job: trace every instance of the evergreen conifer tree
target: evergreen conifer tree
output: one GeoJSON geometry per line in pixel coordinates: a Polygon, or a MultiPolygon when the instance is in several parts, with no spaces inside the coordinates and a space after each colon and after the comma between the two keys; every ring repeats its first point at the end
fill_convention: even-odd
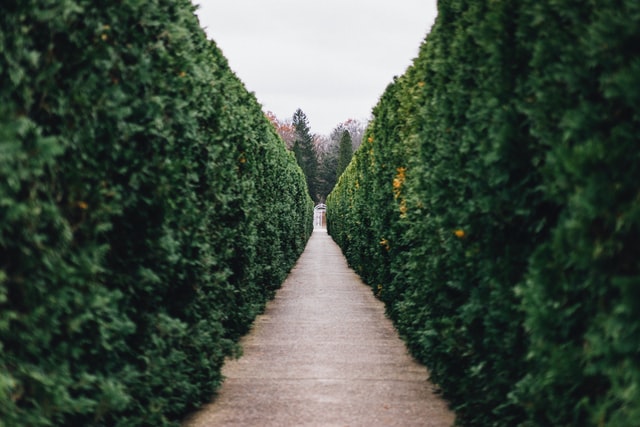
{"type": "Polygon", "coordinates": [[[295,133],[295,139],[293,149],[296,159],[304,174],[307,182],[309,193],[313,200],[317,202],[317,157],[313,142],[313,137],[310,130],[308,119],[303,111],[298,108],[293,115],[293,125],[295,133]]]}
{"type": "Polygon", "coordinates": [[[319,202],[324,203],[328,195],[332,190],[336,183],[337,175],[338,153],[338,147],[330,146],[328,150],[322,153],[318,153],[318,171],[317,190],[319,194],[319,202]]]}
{"type": "Polygon", "coordinates": [[[351,134],[348,130],[344,130],[340,140],[338,161],[337,172],[337,178],[342,174],[350,162],[353,155],[352,142],[351,134]]]}

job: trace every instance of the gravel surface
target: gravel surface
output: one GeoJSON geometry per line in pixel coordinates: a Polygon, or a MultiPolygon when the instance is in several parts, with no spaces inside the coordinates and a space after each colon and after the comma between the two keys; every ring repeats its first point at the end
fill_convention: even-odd
{"type": "Polygon", "coordinates": [[[385,317],[383,304],[373,296],[372,292],[348,266],[339,248],[323,229],[316,229],[301,257],[273,301],[268,304],[265,313],[257,318],[252,330],[241,342],[245,353],[239,360],[229,360],[222,369],[226,379],[217,397],[208,405],[185,421],[183,427],[244,426],[406,426],[451,427],[455,417],[440,397],[433,392],[433,387],[428,381],[428,370],[410,357],[390,321],[385,317]]]}

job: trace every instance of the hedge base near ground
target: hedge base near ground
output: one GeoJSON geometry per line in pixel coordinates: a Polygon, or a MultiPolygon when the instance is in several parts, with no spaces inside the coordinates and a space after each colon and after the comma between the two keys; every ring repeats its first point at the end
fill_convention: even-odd
{"type": "Polygon", "coordinates": [[[217,46],[207,39],[188,0],[96,2],[87,0],[45,2],[38,0],[7,0],[0,14],[0,281],[0,426],[175,426],[183,415],[211,397],[221,381],[220,369],[225,357],[238,352],[236,341],[278,287],[304,247],[312,229],[312,206],[303,175],[254,98],[233,74],[217,46]]]}
{"type": "Polygon", "coordinates": [[[458,423],[469,426],[633,426],[640,417],[640,298],[640,263],[637,256],[640,239],[640,157],[637,153],[640,118],[640,10],[639,2],[511,1],[450,0],[438,2],[439,16],[412,66],[389,86],[376,108],[364,142],[327,201],[328,228],[352,264],[384,302],[413,354],[425,363],[458,415],[458,423]]]}

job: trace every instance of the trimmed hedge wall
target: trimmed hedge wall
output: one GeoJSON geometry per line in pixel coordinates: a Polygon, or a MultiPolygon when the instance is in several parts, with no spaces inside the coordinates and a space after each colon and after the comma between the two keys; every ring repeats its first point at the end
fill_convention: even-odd
{"type": "Polygon", "coordinates": [[[0,426],[174,426],[188,411],[209,400],[221,381],[220,369],[225,357],[237,353],[236,339],[243,334],[279,285],[303,249],[312,229],[312,205],[301,170],[262,112],[258,103],[231,71],[219,49],[205,37],[189,0],[58,1],[8,0],[2,3],[0,18],[0,290],[0,426]]]}
{"type": "Polygon", "coordinates": [[[430,368],[432,377],[458,414],[458,424],[469,426],[634,426],[640,418],[640,218],[640,156],[637,151],[640,118],[640,4],[634,0],[597,2],[555,1],[448,1],[438,1],[439,15],[411,68],[388,87],[376,108],[362,146],[327,200],[328,229],[351,263],[387,305],[387,309],[413,354],[430,368]]]}

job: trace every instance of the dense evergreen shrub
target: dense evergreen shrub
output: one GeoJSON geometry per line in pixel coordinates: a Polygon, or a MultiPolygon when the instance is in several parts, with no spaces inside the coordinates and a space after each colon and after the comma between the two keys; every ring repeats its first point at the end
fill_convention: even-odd
{"type": "Polygon", "coordinates": [[[203,34],[189,0],[155,1],[125,0],[120,2],[13,0],[2,2],[0,17],[0,290],[0,426],[85,425],[158,426],[173,425],[189,410],[209,399],[221,381],[220,368],[225,357],[237,351],[234,340],[244,333],[302,250],[311,230],[312,204],[301,172],[252,96],[230,70],[219,49],[203,34]]]}
{"type": "Polygon", "coordinates": [[[540,424],[633,426],[640,420],[640,307],[639,303],[640,265],[638,260],[640,221],[638,183],[640,179],[640,159],[637,152],[640,121],[640,3],[629,1],[582,5],[567,0],[548,4],[526,2],[519,37],[532,53],[531,68],[540,72],[523,84],[520,107],[530,119],[531,133],[549,148],[542,170],[544,195],[560,210],[550,238],[540,245],[531,259],[528,279],[520,289],[527,315],[526,325],[531,335],[530,358],[535,362],[519,389],[533,420],[540,424]],[[545,25],[538,21],[544,16],[545,25]]]}
{"type": "Polygon", "coordinates": [[[640,120],[640,74],[639,70],[640,9],[633,1],[589,3],[568,1],[489,2],[476,0],[439,1],[439,16],[412,66],[389,87],[374,110],[374,119],[367,131],[368,140],[357,153],[327,201],[329,230],[354,266],[381,297],[413,354],[428,365],[434,379],[457,412],[459,424],[472,426],[534,425],[538,426],[631,425],[638,420],[640,375],[638,272],[638,192],[640,160],[635,154],[640,120]]]}

